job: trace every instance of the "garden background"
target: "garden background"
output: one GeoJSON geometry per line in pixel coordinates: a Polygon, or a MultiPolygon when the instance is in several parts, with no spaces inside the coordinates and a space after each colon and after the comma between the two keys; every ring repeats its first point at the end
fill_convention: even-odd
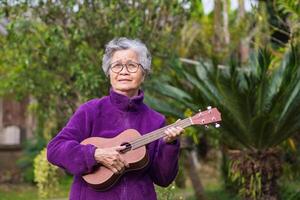
{"type": "Polygon", "coordinates": [[[228,199],[293,200],[300,200],[300,15],[300,2],[296,0],[174,0],[67,0],[1,0],[0,5],[0,200],[15,199],[67,199],[72,177],[68,173],[58,169],[47,162],[45,155],[45,148],[49,140],[56,135],[79,105],[92,98],[99,98],[109,93],[109,81],[101,70],[103,51],[106,43],[116,37],[138,38],[146,44],[152,54],[152,72],[143,86],[147,104],[161,113],[165,114],[169,123],[188,117],[209,106],[217,107],[221,111],[223,120],[219,129],[194,126],[187,129],[181,139],[180,172],[172,185],[166,188],[156,187],[159,199],[175,199],[224,200],[228,199]]]}

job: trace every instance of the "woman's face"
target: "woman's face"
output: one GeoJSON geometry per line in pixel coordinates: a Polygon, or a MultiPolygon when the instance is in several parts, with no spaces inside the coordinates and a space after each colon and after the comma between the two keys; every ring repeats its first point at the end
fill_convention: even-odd
{"type": "MultiPolygon", "coordinates": [[[[144,79],[144,75],[142,67],[139,64],[136,72],[129,72],[130,71],[134,71],[130,65],[133,66],[139,63],[138,56],[133,50],[129,49],[125,50],[120,50],[115,52],[112,57],[111,62],[111,67],[109,70],[110,81],[111,85],[115,92],[117,92],[130,97],[137,95],[138,91],[138,90],[144,79]],[[126,67],[124,66],[122,70],[119,72],[113,72],[119,70],[113,70],[112,67],[117,66],[121,66],[127,63],[127,67],[131,69],[128,71],[126,67]]],[[[123,67],[115,67],[120,69],[123,67]]]]}

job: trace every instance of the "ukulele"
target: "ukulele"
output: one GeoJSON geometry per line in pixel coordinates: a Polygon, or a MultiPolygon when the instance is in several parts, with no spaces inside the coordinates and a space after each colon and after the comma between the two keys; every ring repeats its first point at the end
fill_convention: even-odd
{"type": "Polygon", "coordinates": [[[216,123],[221,121],[221,115],[219,111],[215,108],[208,107],[206,111],[200,112],[191,117],[179,121],[159,129],[146,134],[142,135],[136,130],[132,129],[128,129],[124,131],[117,136],[113,138],[90,137],[82,141],[81,144],[85,145],[87,144],[91,144],[99,148],[107,148],[117,146],[126,146],[120,152],[129,165],[123,172],[116,174],[109,169],[102,165],[97,165],[92,173],[86,174],[81,177],[86,181],[90,187],[91,187],[99,191],[103,191],[107,190],[113,186],[123,174],[129,171],[138,170],[143,168],[147,166],[149,160],[145,145],[146,145],[165,136],[165,130],[171,127],[177,127],[179,126],[183,128],[196,124],[208,126],[207,125],[216,122],[215,126],[217,129],[220,125],[216,123]]]}

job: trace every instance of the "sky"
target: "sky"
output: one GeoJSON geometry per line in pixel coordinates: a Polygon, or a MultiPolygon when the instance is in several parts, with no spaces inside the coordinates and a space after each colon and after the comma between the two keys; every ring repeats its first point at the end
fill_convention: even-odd
{"type": "MultiPolygon", "coordinates": [[[[210,13],[213,9],[214,5],[214,1],[212,0],[202,0],[203,6],[204,6],[204,10],[205,14],[206,14],[210,13]]],[[[250,11],[252,6],[255,5],[257,5],[257,1],[255,0],[244,0],[245,4],[245,7],[246,11],[250,11]]],[[[233,10],[237,9],[238,5],[238,0],[231,0],[231,9],[233,10]]]]}

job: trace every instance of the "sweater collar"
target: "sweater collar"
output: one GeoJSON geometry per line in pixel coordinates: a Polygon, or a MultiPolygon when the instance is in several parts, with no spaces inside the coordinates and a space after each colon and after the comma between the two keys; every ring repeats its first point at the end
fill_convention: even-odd
{"type": "Polygon", "coordinates": [[[111,103],[119,109],[123,111],[137,111],[139,108],[143,103],[144,96],[144,92],[141,90],[138,91],[138,95],[130,98],[124,95],[120,94],[116,92],[111,88],[110,89],[110,99],[111,103]]]}

